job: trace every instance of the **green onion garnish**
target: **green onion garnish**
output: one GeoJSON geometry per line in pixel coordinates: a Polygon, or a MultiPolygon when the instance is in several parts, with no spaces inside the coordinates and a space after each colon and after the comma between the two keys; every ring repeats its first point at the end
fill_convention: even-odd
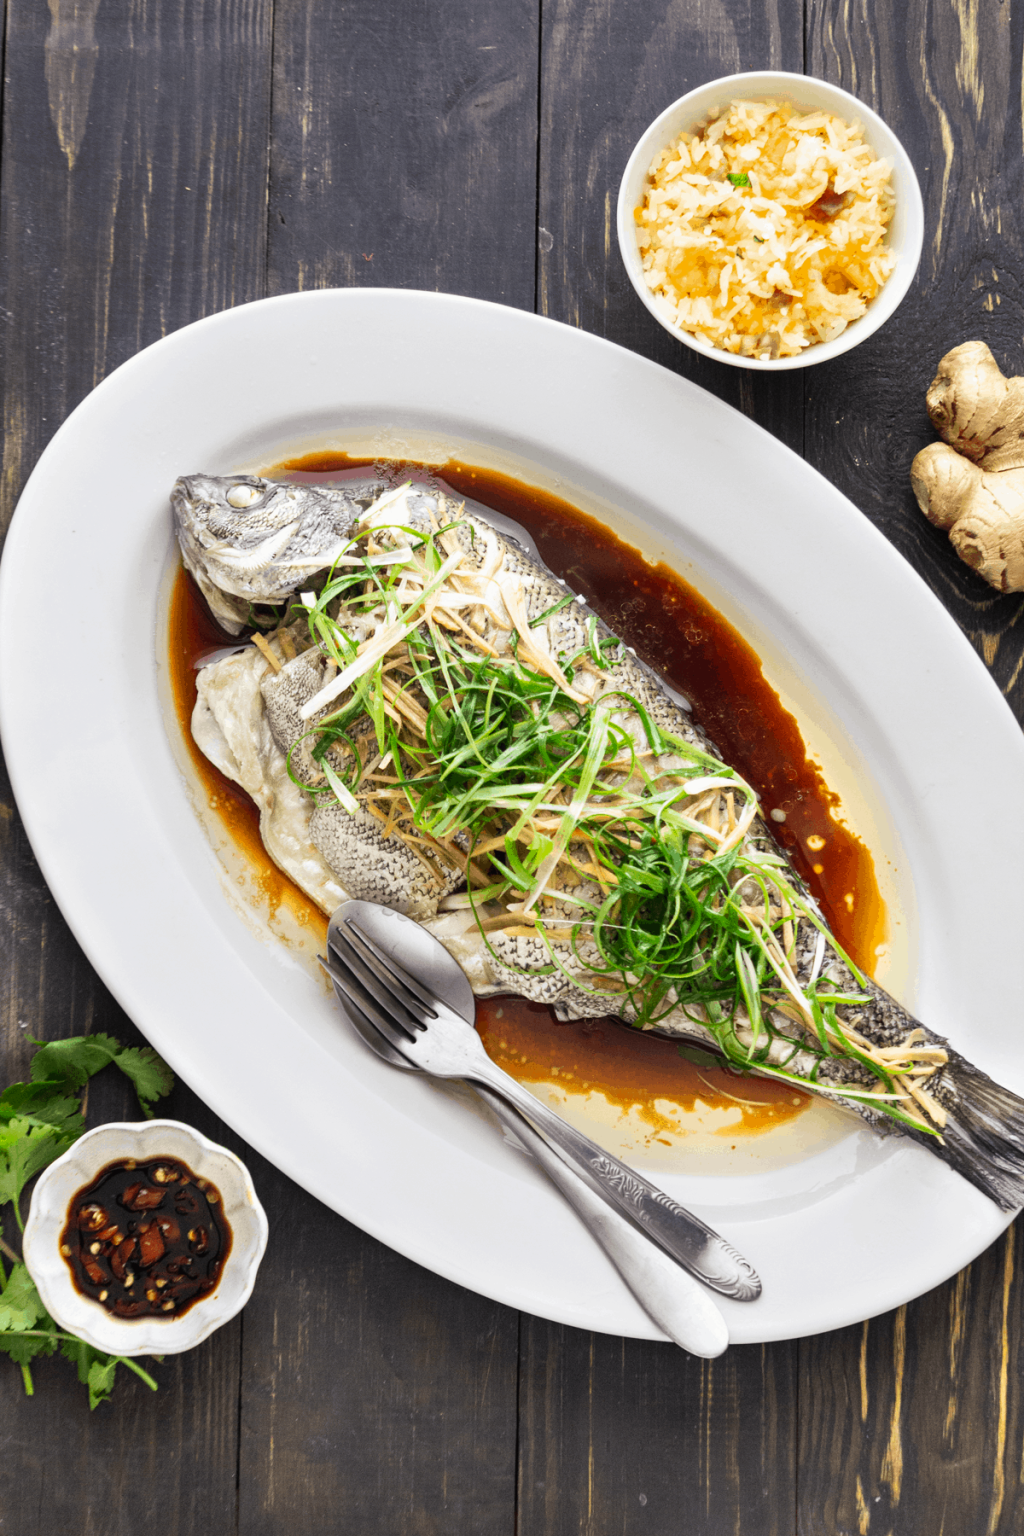
{"type": "Polygon", "coordinates": [[[572,655],[549,652],[546,626],[526,617],[522,589],[501,589],[508,603],[496,628],[490,597],[457,522],[426,536],[417,529],[380,524],[354,537],[319,594],[303,594],[310,641],[339,671],[318,696],[328,709],[304,707],[309,759],[323,777],[311,786],[288,762],[291,776],[309,793],[353,811],[364,805],[398,835],[467,869],[466,897],[493,957],[495,928],[523,927],[545,946],[545,973],[559,975],[643,1028],[680,1013],[709,1032],[731,1066],[851,1098],[918,1129],[932,1129],[907,1110],[899,1076],[836,1011],[871,1002],[868,992],[839,990],[820,965],[826,949],[843,962],[859,988],[865,980],[829,933],[806,892],[756,822],[756,794],[733,770],[690,741],[658,725],[636,697],[617,688],[608,673],[622,658],[621,643],[591,616],[582,624],[580,648],[572,655]],[[820,1066],[837,1055],[858,1062],[877,1083],[816,1081],[820,1066]],[[821,935],[813,980],[798,982],[796,943],[800,923],[821,935]]]}

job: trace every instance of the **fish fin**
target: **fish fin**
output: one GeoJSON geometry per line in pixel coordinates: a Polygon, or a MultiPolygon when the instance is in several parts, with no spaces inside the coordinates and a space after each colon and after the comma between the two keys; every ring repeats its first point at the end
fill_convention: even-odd
{"type": "Polygon", "coordinates": [[[948,1115],[940,1144],[932,1137],[914,1136],[945,1162],[990,1197],[1005,1212],[1024,1206],[1024,1099],[999,1084],[947,1045],[951,1057],[944,1071],[940,1100],[948,1115]]]}

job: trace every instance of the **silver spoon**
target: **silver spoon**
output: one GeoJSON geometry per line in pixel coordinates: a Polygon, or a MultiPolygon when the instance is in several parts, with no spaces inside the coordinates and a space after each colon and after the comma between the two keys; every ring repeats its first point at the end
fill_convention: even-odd
{"type": "Polygon", "coordinates": [[[491,1060],[473,1026],[475,999],[464,973],[436,938],[420,925],[384,906],[367,901],[348,901],[337,909],[328,928],[328,964],[349,1010],[359,1012],[403,1056],[432,1075],[456,1078],[490,1086],[525,1117],[569,1167],[688,1271],[712,1289],[738,1300],[749,1301],[760,1295],[761,1283],[751,1264],[718,1233],[634,1169],[625,1166],[522,1087],[491,1060]]]}
{"type": "MultiPolygon", "coordinates": [[[[638,1302],[674,1344],[690,1353],[709,1359],[724,1353],[729,1341],[726,1323],[705,1290],[626,1219],[620,1216],[555,1154],[541,1136],[497,1094],[483,1085],[468,1085],[485,1102],[507,1132],[533,1157],[607,1254],[638,1302]]],[[[336,995],[350,1023],[367,1046],[390,1065],[414,1073],[420,1070],[404,1059],[366,1020],[347,1007],[343,993],[336,987],[336,995]]]]}

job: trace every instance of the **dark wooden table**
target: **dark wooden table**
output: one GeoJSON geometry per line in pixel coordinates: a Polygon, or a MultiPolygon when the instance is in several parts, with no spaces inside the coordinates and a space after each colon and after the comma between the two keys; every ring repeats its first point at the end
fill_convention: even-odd
{"type": "MultiPolygon", "coordinates": [[[[89,390],[138,348],[207,313],[268,294],[325,286],[400,286],[469,294],[538,312],[600,334],[683,372],[759,421],[833,480],[892,541],[953,613],[1024,720],[1024,607],[982,585],[919,514],[908,489],[908,463],[930,434],[922,398],[938,357],[962,339],[984,337],[1010,372],[1022,370],[1022,9],[1002,0],[907,0],[887,6],[836,0],[42,0],[7,0],[0,191],[3,430],[2,526],[49,436],[89,390]],[[764,378],[698,359],[653,324],[629,288],[615,247],[612,210],[625,157],[647,122],[683,91],[720,74],[769,67],[807,71],[843,85],[886,116],[906,144],[921,178],[928,222],[921,272],[895,320],[861,348],[816,369],[764,378]]],[[[112,1402],[93,1413],[65,1361],[37,1365],[35,1398],[22,1398],[20,1372],[0,1358],[0,1534],[361,1535],[720,1536],[998,1536],[1024,1530],[1020,1225],[953,1281],[892,1314],[831,1335],[764,1347],[737,1347],[711,1365],[661,1345],[586,1334],[510,1311],[423,1271],[324,1209],[246,1148],[181,1084],[169,1109],[246,1155],[271,1218],[271,1244],[250,1307],[204,1346],[159,1368],[159,1394],[124,1376],[112,1402]]],[[[3,1082],[26,1075],[29,1034],[51,1038],[103,1027],[126,1039],[134,1033],[77,948],[37,869],[6,785],[0,817],[3,1082]]],[[[134,1111],[118,1084],[96,1080],[89,1122],[134,1111]]],[[[73,684],[74,661],[51,644],[40,612],[40,653],[73,684]]],[[[89,595],[48,593],[51,605],[89,595]]]]}

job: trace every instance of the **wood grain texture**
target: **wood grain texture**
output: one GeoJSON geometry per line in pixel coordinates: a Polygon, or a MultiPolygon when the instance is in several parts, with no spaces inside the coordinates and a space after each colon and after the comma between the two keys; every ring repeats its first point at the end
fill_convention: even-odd
{"type": "Polygon", "coordinates": [[[472,1],[382,0],[370,7],[351,0],[278,0],[275,12],[274,124],[270,194],[269,291],[278,292],[330,286],[395,286],[454,292],[533,309],[536,182],[537,0],[472,1]]]}
{"type": "Polygon", "coordinates": [[[769,377],[710,361],[680,344],[652,319],[631,287],[618,251],[614,214],[621,178],[633,146],[647,127],[673,100],[703,82],[737,71],[768,68],[798,70],[804,66],[801,0],[655,0],[649,4],[618,0],[548,0],[543,9],[539,223],[539,312],[605,337],[649,357],[701,385],[760,422],[798,452],[803,448],[802,385],[795,372],[769,377]]]}
{"type": "MultiPolygon", "coordinates": [[[[270,71],[269,7],[258,0],[223,3],[51,0],[50,7],[8,2],[0,175],[0,387],[4,399],[0,529],[5,529],[19,491],[38,454],[68,412],[110,369],[152,340],[201,315],[263,292],[270,71]]],[[[0,1530],[26,1536],[68,1528],[108,1536],[154,1527],[177,1536],[236,1529],[237,1417],[241,1320],[220,1332],[207,1347],[154,1368],[163,1388],[156,1394],[122,1371],[113,1403],[90,1415],[86,1394],[68,1363],[58,1359],[35,1366],[36,1396],[25,1401],[19,1371],[0,1360],[0,1530]]],[[[27,1075],[27,1036],[54,1038],[100,1028],[141,1044],[141,1038],[100,983],[66,927],[32,857],[5,777],[0,782],[0,1051],[4,1082],[27,1075]]],[[[115,1071],[90,1089],[90,1121],[138,1116],[138,1107],[115,1071]]],[[[182,1085],[166,1109],[223,1141],[225,1127],[182,1085]]]]}
{"type": "Polygon", "coordinates": [[[838,1536],[938,1536],[938,1532],[968,1536],[1010,1536],[1024,1526],[1024,1426],[1020,1390],[1022,1237],[1019,1223],[967,1270],[911,1305],[860,1326],[801,1343],[800,1534],[807,1536],[826,1530],[838,1536]]]}
{"type": "Polygon", "coordinates": [[[524,1317],[520,1481],[517,1532],[524,1536],[715,1536],[782,1536],[795,1528],[796,1346],[736,1346],[718,1361],[702,1361],[665,1345],[587,1333],[524,1317]]]}
{"type": "Polygon", "coordinates": [[[147,1527],[175,1533],[209,1532],[224,1536],[235,1530],[237,1403],[240,1321],[233,1322],[200,1350],[170,1358],[162,1365],[143,1362],[161,1382],[157,1395],[122,1368],[112,1401],[90,1415],[85,1391],[70,1364],[60,1358],[33,1365],[37,1395],[26,1404],[21,1398],[20,1373],[6,1365],[0,1376],[0,1417],[3,1447],[0,1457],[0,1531],[18,1536],[74,1530],[85,1536],[130,1536],[147,1527]]]}
{"type": "Polygon", "coordinates": [[[359,1536],[372,1532],[402,1532],[402,1536],[443,1536],[455,1530],[490,1536],[511,1532],[515,1482],[518,1314],[425,1271],[334,1215],[256,1158],[253,1171],[275,1215],[269,1256],[273,1282],[261,1284],[245,1314],[239,1528],[249,1536],[359,1536]]]}
{"type": "MultiPolygon", "coordinates": [[[[1021,99],[1024,16],[996,0],[909,0],[899,9],[857,0],[806,0],[775,0],[451,0],[275,0],[248,0],[8,0],[0,183],[0,375],[4,425],[0,526],[50,433],[97,380],[140,346],[203,314],[252,297],[329,284],[440,288],[534,309],[631,347],[726,398],[810,459],[854,500],[924,577],[973,640],[1019,718],[1024,717],[1024,600],[992,594],[916,511],[905,477],[913,454],[930,436],[922,395],[944,350],[977,334],[1011,371],[1024,371],[1021,99]],[[904,139],[922,178],[929,225],[916,288],[884,332],[834,365],[768,379],[697,358],[653,323],[628,287],[615,244],[613,206],[628,151],[648,122],[686,88],[733,69],[804,67],[837,81],[880,109],[904,139]]],[[[158,1368],[160,1394],[123,1379],[113,1404],[89,1416],[83,1390],[59,1360],[36,1367],[37,1396],[26,1404],[18,1372],[0,1359],[0,1533],[37,1536],[70,1526],[103,1536],[156,1527],[167,1536],[473,1532],[531,1536],[789,1536],[1008,1536],[1024,1528],[1020,1227],[949,1284],[882,1319],[796,1345],[740,1348],[707,1365],[662,1346],[577,1332],[513,1313],[424,1272],[333,1215],[247,1152],[183,1085],[167,1109],[247,1155],[271,1217],[273,1239],[249,1310],[201,1349],[158,1368]]],[[[5,782],[0,784],[0,1053],[5,1081],[26,1073],[29,1032],[51,1038],[99,1027],[132,1039],[132,1028],[82,956],[41,880],[5,782]]],[[[90,1123],[134,1113],[126,1085],[111,1072],[90,1091],[90,1123]]]]}
{"type": "Polygon", "coordinates": [[[846,87],[882,114],[902,139],[921,180],[926,210],[925,250],[916,282],[897,314],[881,332],[837,362],[810,371],[806,407],[806,455],[864,511],[918,571],[968,635],[1019,719],[1024,719],[1024,597],[998,594],[957,558],[944,533],[925,522],[909,488],[909,466],[917,449],[935,438],[924,408],[924,394],[945,351],[969,338],[985,339],[1008,373],[1024,372],[1024,248],[1022,128],[1024,17],[1017,7],[954,0],[910,0],[904,7],[877,7],[859,0],[813,0],[809,8],[808,70],[846,87]]]}
{"type": "Polygon", "coordinates": [[[113,367],[168,331],[211,312],[263,293],[270,44],[268,0],[193,3],[189,0],[112,0],[96,13],[94,26],[74,22],[96,9],[90,4],[54,0],[53,9],[15,0],[7,6],[3,155],[0,173],[0,315],[5,323],[0,378],[4,402],[0,529],[5,529],[23,481],[46,441],[75,404],[113,367]],[[97,49],[91,78],[74,61],[84,30],[86,45],[97,49]],[[75,93],[57,112],[52,104],[62,85],[75,93]]]}

